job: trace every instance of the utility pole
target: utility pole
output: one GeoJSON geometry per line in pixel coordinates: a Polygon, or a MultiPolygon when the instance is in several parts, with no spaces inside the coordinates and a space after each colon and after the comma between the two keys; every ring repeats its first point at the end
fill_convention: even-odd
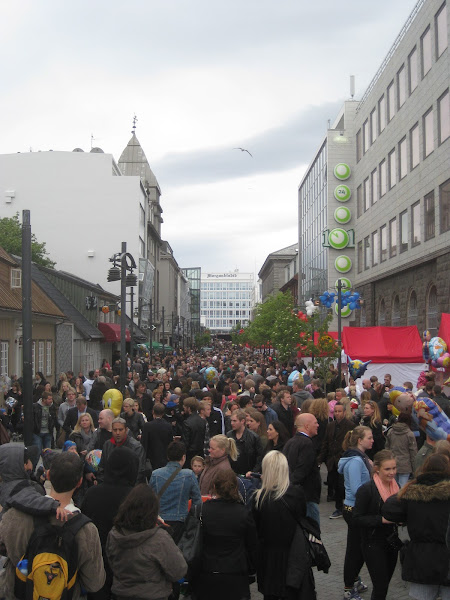
{"type": "Polygon", "coordinates": [[[23,399],[24,405],[24,442],[26,446],[33,444],[33,411],[32,388],[32,290],[31,267],[31,233],[30,210],[23,210],[22,215],[22,305],[23,365],[23,399]]]}

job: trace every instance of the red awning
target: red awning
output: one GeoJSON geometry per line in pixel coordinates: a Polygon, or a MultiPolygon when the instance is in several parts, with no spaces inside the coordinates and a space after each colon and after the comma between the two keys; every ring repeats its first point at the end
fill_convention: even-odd
{"type": "Polygon", "coordinates": [[[395,327],[343,327],[342,342],[345,353],[353,360],[360,360],[364,362],[371,360],[375,363],[419,363],[424,362],[422,355],[422,341],[417,326],[395,327]]]}
{"type": "MultiPolygon", "coordinates": [[[[121,335],[121,328],[120,324],[107,323],[103,323],[99,322],[97,326],[100,331],[103,335],[106,342],[115,343],[119,343],[121,335]]],[[[125,338],[128,343],[131,339],[129,330],[130,329],[126,328],[126,333],[125,338]]]]}

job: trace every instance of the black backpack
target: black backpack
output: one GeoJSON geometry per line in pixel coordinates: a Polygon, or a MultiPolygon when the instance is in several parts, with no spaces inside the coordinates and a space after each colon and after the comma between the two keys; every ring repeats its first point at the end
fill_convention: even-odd
{"type": "Polygon", "coordinates": [[[79,530],[91,520],[84,515],[79,513],[72,517],[62,526],[51,524],[47,518],[34,518],[35,528],[29,540],[26,551],[16,567],[14,595],[18,600],[71,600],[78,573],[78,549],[75,537],[79,530]]]}

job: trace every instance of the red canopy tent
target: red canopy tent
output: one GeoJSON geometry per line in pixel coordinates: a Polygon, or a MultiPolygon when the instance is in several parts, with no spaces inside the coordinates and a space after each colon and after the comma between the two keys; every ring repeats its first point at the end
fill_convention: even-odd
{"type": "Polygon", "coordinates": [[[423,363],[422,350],[422,341],[416,326],[396,327],[343,327],[342,340],[345,353],[353,360],[357,359],[364,362],[371,360],[375,363],[423,363]]]}
{"type": "Polygon", "coordinates": [[[442,338],[446,343],[448,348],[450,348],[450,314],[446,313],[441,313],[441,321],[439,329],[438,336],[442,338]]]}

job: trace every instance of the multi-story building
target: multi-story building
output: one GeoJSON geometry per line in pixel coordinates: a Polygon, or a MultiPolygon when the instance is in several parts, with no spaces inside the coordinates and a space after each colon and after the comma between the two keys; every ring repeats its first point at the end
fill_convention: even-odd
{"type": "Polygon", "coordinates": [[[303,276],[299,283],[299,295],[304,298],[335,288],[338,277],[347,285],[358,290],[364,298],[364,307],[359,311],[346,310],[341,314],[357,325],[418,325],[421,330],[426,328],[435,334],[439,325],[439,314],[450,310],[449,278],[450,270],[450,120],[449,85],[450,77],[448,0],[419,0],[361,100],[346,102],[334,125],[329,130],[299,187],[299,265],[303,276]]]}
{"type": "Polygon", "coordinates": [[[292,244],[292,245],[270,253],[265,260],[258,274],[260,282],[260,289],[262,303],[270,296],[277,293],[286,282],[285,275],[285,269],[297,255],[298,251],[298,244],[292,244]]]}
{"type": "Polygon", "coordinates": [[[241,273],[236,270],[231,272],[212,272],[202,273],[201,280],[201,317],[205,317],[205,324],[207,329],[216,334],[228,334],[239,322],[243,327],[249,323],[254,303],[254,273],[241,273]]]}

